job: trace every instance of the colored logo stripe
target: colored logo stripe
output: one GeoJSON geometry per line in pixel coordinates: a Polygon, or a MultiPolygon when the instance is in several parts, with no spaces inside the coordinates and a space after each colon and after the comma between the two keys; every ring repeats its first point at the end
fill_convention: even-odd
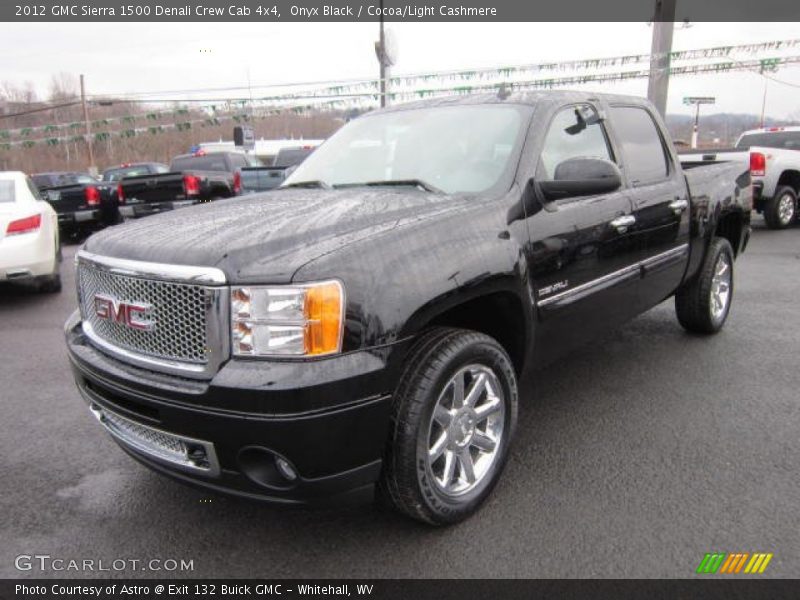
{"type": "Polygon", "coordinates": [[[752,554],[746,553],[706,553],[700,564],[697,568],[696,573],[701,574],[739,574],[744,567],[743,572],[749,574],[759,574],[764,572],[767,566],[773,557],[773,553],[756,553],[752,554]]]}
{"type": "Polygon", "coordinates": [[[763,573],[773,556],[773,553],[757,553],[759,554],[754,554],[744,571],[746,573],[763,573]]]}
{"type": "Polygon", "coordinates": [[[723,564],[720,573],[725,573],[732,574],[737,573],[741,570],[750,554],[748,553],[731,553],[723,564]]]}
{"type": "Polygon", "coordinates": [[[704,557],[697,569],[697,573],[711,574],[716,573],[726,556],[726,553],[707,553],[704,557]]]}

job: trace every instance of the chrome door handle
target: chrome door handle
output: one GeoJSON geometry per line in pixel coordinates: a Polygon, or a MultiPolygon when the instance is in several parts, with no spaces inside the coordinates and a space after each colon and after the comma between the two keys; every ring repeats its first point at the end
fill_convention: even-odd
{"type": "Polygon", "coordinates": [[[636,218],[632,215],[625,215],[618,217],[611,221],[610,225],[618,231],[618,233],[625,233],[629,227],[633,225],[636,221],[636,218]]]}
{"type": "Polygon", "coordinates": [[[680,215],[683,211],[687,209],[689,205],[688,201],[685,199],[677,199],[669,203],[669,207],[676,215],[680,215]]]}

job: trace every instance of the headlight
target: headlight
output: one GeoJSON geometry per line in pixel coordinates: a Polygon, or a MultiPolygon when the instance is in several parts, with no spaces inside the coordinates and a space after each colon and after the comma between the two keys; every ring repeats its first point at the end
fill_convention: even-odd
{"type": "Polygon", "coordinates": [[[320,283],[273,287],[261,286],[234,287],[231,291],[232,331],[233,354],[239,356],[317,356],[339,352],[341,348],[344,316],[344,288],[338,281],[328,281],[320,283]]]}

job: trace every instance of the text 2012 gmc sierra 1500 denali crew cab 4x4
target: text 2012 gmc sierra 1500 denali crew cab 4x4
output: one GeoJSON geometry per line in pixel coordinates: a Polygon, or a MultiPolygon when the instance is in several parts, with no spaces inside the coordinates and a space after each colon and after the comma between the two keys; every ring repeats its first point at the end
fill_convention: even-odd
{"type": "Polygon", "coordinates": [[[388,108],[352,120],[315,151],[276,191],[216,202],[109,229],[90,238],[76,259],[80,309],[65,324],[67,343],[77,385],[94,414],[125,451],[154,470],[211,489],[282,503],[310,503],[323,498],[353,499],[374,492],[406,514],[429,523],[454,523],[476,510],[496,483],[508,454],[517,419],[518,377],[524,366],[552,359],[576,343],[618,325],[674,295],[679,322],[691,332],[712,333],[724,326],[732,301],[734,260],[748,242],[751,189],[747,166],[727,163],[683,171],[659,117],[646,101],[630,97],[551,92],[445,99],[388,108]]]}

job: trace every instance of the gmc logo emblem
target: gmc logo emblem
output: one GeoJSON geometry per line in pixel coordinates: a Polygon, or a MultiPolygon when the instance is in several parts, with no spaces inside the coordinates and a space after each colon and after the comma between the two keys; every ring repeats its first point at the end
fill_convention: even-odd
{"type": "Polygon", "coordinates": [[[95,294],[94,299],[94,304],[95,314],[101,319],[118,323],[137,330],[151,330],[155,326],[154,322],[148,319],[147,316],[153,305],[140,303],[120,301],[112,297],[99,294],[95,294]]]}

